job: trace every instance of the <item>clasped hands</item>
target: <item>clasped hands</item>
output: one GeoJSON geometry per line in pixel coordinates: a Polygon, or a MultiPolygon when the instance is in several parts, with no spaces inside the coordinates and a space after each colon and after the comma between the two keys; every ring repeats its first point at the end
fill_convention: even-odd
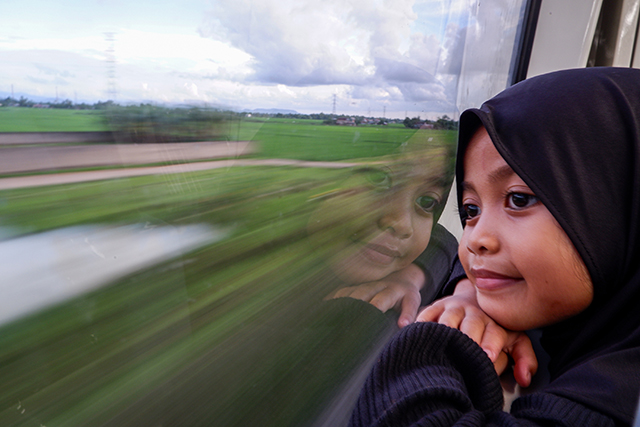
{"type": "Polygon", "coordinates": [[[469,279],[459,281],[452,295],[435,301],[418,314],[420,303],[420,289],[424,283],[424,274],[418,266],[388,276],[383,280],[340,289],[331,295],[330,298],[349,297],[359,299],[370,303],[384,312],[392,308],[400,312],[398,326],[403,327],[415,322],[436,322],[460,330],[481,346],[493,363],[497,373],[501,375],[512,363],[514,379],[522,387],[528,387],[539,366],[529,337],[523,332],[509,331],[500,326],[481,310],[477,302],[475,288],[469,279]]]}

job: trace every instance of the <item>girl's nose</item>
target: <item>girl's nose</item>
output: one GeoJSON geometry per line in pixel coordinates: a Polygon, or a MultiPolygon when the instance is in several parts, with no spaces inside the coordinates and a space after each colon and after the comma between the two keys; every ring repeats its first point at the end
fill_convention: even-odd
{"type": "Polygon", "coordinates": [[[413,231],[411,213],[411,209],[406,206],[406,201],[402,201],[397,199],[387,201],[382,213],[382,214],[378,220],[378,227],[383,230],[391,230],[398,238],[405,239],[411,237],[413,231]]]}
{"type": "Polygon", "coordinates": [[[500,248],[500,242],[496,227],[497,225],[491,217],[484,213],[475,224],[465,226],[463,233],[463,241],[469,251],[476,255],[496,253],[500,248]]]}

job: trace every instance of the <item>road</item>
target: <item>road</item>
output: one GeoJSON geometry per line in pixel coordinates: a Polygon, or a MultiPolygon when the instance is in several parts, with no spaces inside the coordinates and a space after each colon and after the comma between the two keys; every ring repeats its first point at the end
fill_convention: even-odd
{"type": "Polygon", "coordinates": [[[184,173],[237,166],[253,166],[257,165],[337,168],[351,167],[357,164],[348,162],[315,162],[285,159],[245,159],[240,157],[255,152],[255,144],[245,141],[235,142],[206,142],[173,144],[107,145],[3,147],[0,151],[0,174],[35,173],[31,175],[0,178],[0,190],[72,183],[148,175],[184,173]],[[67,169],[97,167],[121,166],[130,164],[131,168],[105,169],[76,172],[62,172],[67,169]],[[158,166],[140,166],[154,163],[163,163],[158,166]],[[56,173],[41,174],[41,172],[60,171],[56,173]]]}
{"type": "MultiPolygon", "coordinates": [[[[258,165],[335,168],[354,167],[357,163],[350,162],[317,162],[286,159],[247,159],[242,156],[255,152],[256,148],[253,143],[245,141],[234,142],[212,142],[169,144],[119,145],[102,145],[98,144],[79,146],[0,147],[0,175],[19,172],[23,173],[48,171],[93,166],[114,166],[131,165],[131,168],[106,169],[78,172],[63,172],[0,178],[0,190],[45,186],[149,175],[184,173],[237,166],[254,166],[258,165]],[[160,166],[137,166],[152,163],[165,163],[160,166]]],[[[455,204],[455,190],[450,194],[448,205],[439,221],[459,239],[462,231],[455,204]]]]}

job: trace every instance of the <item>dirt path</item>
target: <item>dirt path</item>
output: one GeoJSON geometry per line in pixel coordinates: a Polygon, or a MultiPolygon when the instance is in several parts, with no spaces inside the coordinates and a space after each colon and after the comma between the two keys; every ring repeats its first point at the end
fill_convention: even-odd
{"type": "Polygon", "coordinates": [[[209,143],[156,144],[124,146],[104,145],[95,146],[23,147],[0,151],[0,173],[11,173],[33,171],[57,170],[73,167],[103,166],[129,164],[170,163],[162,166],[151,166],[76,172],[68,172],[4,178],[0,179],[0,190],[83,182],[148,175],[185,173],[212,169],[254,165],[341,168],[353,166],[357,163],[327,162],[316,162],[282,159],[224,159],[247,154],[253,151],[253,144],[246,142],[221,143],[209,143]],[[187,162],[194,160],[217,158],[222,160],[187,162]]]}
{"type": "Polygon", "coordinates": [[[4,146],[0,147],[0,174],[10,174],[51,170],[56,171],[61,171],[65,169],[162,163],[167,164],[183,163],[187,161],[200,160],[210,160],[218,158],[235,158],[256,152],[256,145],[248,141],[238,141],[232,142],[216,141],[210,142],[152,144],[95,144],[73,145],[48,145],[32,146],[24,145],[4,146]]]}

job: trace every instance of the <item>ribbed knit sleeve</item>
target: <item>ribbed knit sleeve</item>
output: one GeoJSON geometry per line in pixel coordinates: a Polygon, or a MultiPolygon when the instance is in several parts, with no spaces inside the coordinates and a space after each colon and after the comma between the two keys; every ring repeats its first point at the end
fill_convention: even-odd
{"type": "Polygon", "coordinates": [[[462,421],[469,425],[483,425],[486,414],[501,410],[503,401],[502,390],[498,378],[491,362],[482,349],[469,338],[457,330],[434,323],[416,323],[401,330],[390,342],[380,356],[363,388],[351,420],[351,426],[449,426],[462,421]]]}
{"type": "Polygon", "coordinates": [[[435,323],[417,323],[402,329],[388,344],[380,355],[364,385],[350,421],[350,427],[377,426],[401,427],[406,426],[541,426],[612,427],[616,424],[604,415],[566,398],[542,391],[520,398],[513,403],[511,413],[502,412],[503,394],[498,377],[491,362],[482,349],[468,337],[457,330],[435,323]]]}

